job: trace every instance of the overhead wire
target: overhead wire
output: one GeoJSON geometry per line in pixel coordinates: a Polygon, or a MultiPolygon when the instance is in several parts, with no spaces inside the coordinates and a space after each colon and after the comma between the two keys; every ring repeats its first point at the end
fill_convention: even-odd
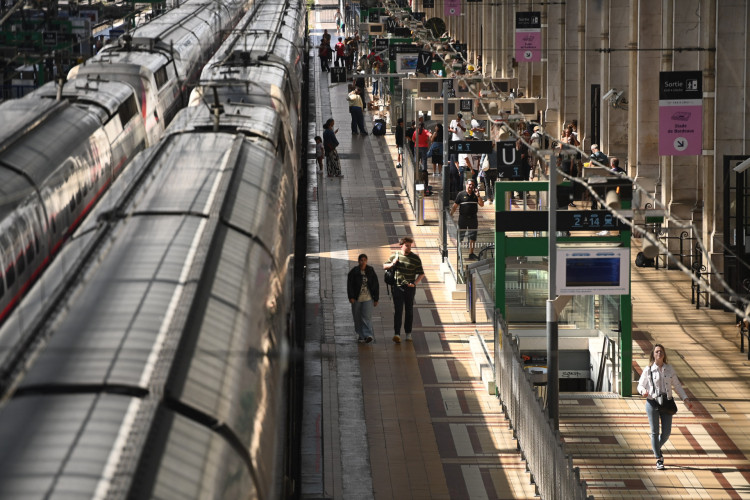
{"type": "MultiPolygon", "coordinates": [[[[674,253],[648,230],[637,227],[633,219],[618,210],[608,206],[589,183],[582,178],[570,176],[552,164],[548,168],[556,168],[558,174],[574,183],[584,186],[598,203],[631,229],[634,236],[640,236],[659,249],[660,255],[665,255],[669,262],[689,277],[693,283],[703,289],[725,308],[733,312],[739,317],[750,320],[750,301],[731,287],[720,273],[711,271],[710,274],[719,284],[725,292],[717,291],[708,281],[683,264],[674,253]],[[727,299],[724,295],[731,297],[735,303],[727,299]],[[739,308],[736,304],[742,304],[743,308],[739,308]]],[[[690,230],[697,242],[696,246],[703,261],[709,264],[709,270],[714,267],[708,251],[698,229],[692,222],[683,220],[671,214],[670,209],[629,176],[621,173],[618,177],[625,178],[633,184],[633,191],[663,210],[665,219],[669,223],[667,230],[675,228],[690,230]]],[[[499,124],[490,112],[483,96],[477,94],[468,83],[481,80],[484,88],[488,88],[499,94],[502,101],[515,101],[508,93],[496,91],[486,84],[493,79],[482,75],[467,76],[456,72],[453,77],[466,84],[470,95],[475,98],[486,118],[488,124],[499,124]]],[[[412,32],[418,43],[428,43],[431,52],[440,59],[446,69],[446,79],[449,62],[436,48],[432,51],[432,44],[446,45],[444,41],[434,38],[430,29],[424,28],[429,37],[412,32]]],[[[510,119],[499,123],[514,138],[524,144],[532,153],[546,163],[545,150],[536,147],[531,144],[509,124],[510,119]]],[[[410,12],[396,5],[392,2],[386,2],[386,10],[400,14],[399,20],[403,22],[404,15],[420,23],[410,12]]],[[[737,260],[738,264],[750,270],[750,264],[745,262],[721,242],[717,241],[719,249],[737,260]]],[[[518,122],[540,126],[545,138],[554,144],[560,142],[547,133],[543,124],[521,118],[518,122]]],[[[590,155],[576,146],[565,145],[566,154],[576,154],[590,161],[590,155]]],[[[702,50],[715,52],[716,48],[690,47],[670,48],[677,52],[702,50]]],[[[468,63],[462,53],[458,51],[448,42],[456,58],[460,60],[464,68],[468,63]]],[[[630,51],[634,49],[593,49],[599,52],[630,51]]],[[[634,208],[632,214],[645,213],[646,209],[634,208]]],[[[643,48],[644,51],[667,50],[659,48],[643,48]]],[[[512,103],[514,111],[520,111],[517,104],[512,103]]]]}

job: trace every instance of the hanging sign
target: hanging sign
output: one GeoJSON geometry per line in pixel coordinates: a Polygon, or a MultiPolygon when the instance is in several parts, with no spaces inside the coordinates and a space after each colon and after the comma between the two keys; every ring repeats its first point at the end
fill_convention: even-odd
{"type": "Polygon", "coordinates": [[[670,156],[702,155],[702,71],[679,71],[677,72],[660,72],[659,111],[659,155],[670,156]]]}
{"type": "Polygon", "coordinates": [[[541,62],[541,16],[540,12],[516,12],[516,19],[515,58],[517,62],[541,62]]]}

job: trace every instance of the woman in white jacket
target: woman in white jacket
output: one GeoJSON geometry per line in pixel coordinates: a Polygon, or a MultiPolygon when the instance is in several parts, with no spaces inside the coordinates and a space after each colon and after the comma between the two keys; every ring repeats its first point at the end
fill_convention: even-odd
{"type": "Polygon", "coordinates": [[[668,399],[673,399],[672,386],[683,401],[687,409],[691,409],[692,405],[680,383],[673,367],[668,364],[666,350],[661,344],[655,344],[650,356],[649,365],[643,372],[638,383],[638,393],[647,398],[645,406],[649,421],[652,448],[656,461],[656,469],[664,469],[664,461],[661,449],[670,437],[673,415],[659,411],[657,402],[655,398],[661,394],[665,394],[668,399]]]}

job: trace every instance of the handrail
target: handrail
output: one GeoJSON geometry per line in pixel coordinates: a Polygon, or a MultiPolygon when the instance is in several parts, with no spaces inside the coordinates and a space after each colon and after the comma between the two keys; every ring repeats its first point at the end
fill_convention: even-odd
{"type": "Polygon", "coordinates": [[[554,429],[547,410],[543,408],[543,403],[535,391],[528,372],[524,370],[518,346],[512,339],[500,311],[496,309],[494,325],[495,337],[495,379],[504,412],[509,421],[517,442],[517,446],[526,463],[540,497],[546,500],[582,500],[594,498],[587,495],[587,486],[585,481],[581,480],[579,468],[573,466],[572,457],[566,453],[559,431],[554,429]]]}

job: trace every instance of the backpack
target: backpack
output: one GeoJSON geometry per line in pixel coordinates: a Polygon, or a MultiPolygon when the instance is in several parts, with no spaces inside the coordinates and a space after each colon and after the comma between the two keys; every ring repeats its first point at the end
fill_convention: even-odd
{"type": "Polygon", "coordinates": [[[381,119],[376,119],[372,128],[372,134],[376,136],[384,136],[386,133],[386,125],[385,120],[381,119]]]}
{"type": "Polygon", "coordinates": [[[638,252],[636,256],[635,263],[636,267],[655,267],[655,259],[651,258],[646,258],[643,252],[638,252]]]}

